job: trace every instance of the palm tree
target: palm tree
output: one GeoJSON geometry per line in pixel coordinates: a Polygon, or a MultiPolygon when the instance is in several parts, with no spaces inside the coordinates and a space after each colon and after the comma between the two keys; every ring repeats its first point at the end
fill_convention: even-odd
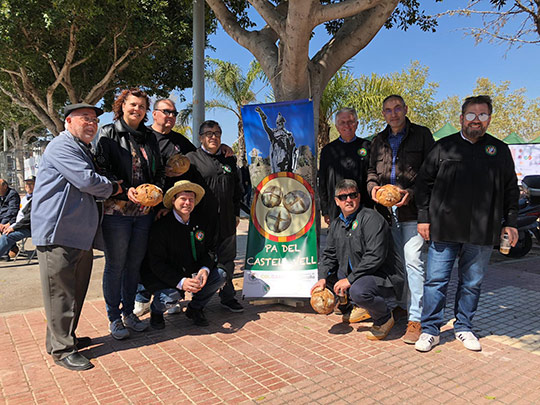
{"type": "MultiPolygon", "coordinates": [[[[207,72],[207,77],[213,85],[218,98],[210,100],[205,103],[205,108],[209,109],[216,108],[226,109],[232,112],[237,116],[238,122],[238,155],[240,159],[239,166],[243,165],[246,160],[246,151],[243,125],[242,120],[241,107],[256,100],[256,95],[251,88],[256,80],[263,78],[262,69],[257,61],[251,61],[247,74],[244,76],[240,66],[231,62],[224,61],[217,59],[209,58],[210,68],[207,72]]],[[[191,109],[189,105],[180,115],[180,122],[187,119],[191,113],[191,109]]]]}

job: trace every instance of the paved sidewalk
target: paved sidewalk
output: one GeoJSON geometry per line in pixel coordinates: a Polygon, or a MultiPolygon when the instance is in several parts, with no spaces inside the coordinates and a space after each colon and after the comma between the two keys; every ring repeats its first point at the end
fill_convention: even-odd
{"type": "MultiPolygon", "coordinates": [[[[195,327],[183,314],[166,316],[166,330],[132,333],[131,339],[116,342],[109,334],[103,299],[86,301],[78,331],[80,336],[91,336],[95,344],[81,353],[91,358],[96,368],[82,372],[71,372],[54,365],[44,348],[45,318],[42,308],[0,315],[0,403],[15,404],[95,404],[163,403],[168,404],[264,403],[273,404],[413,404],[436,403],[461,404],[540,404],[540,256],[513,261],[507,260],[492,264],[484,282],[483,292],[475,322],[484,350],[479,353],[470,352],[454,339],[451,323],[446,326],[439,346],[428,353],[420,353],[400,340],[406,326],[406,319],[400,319],[386,341],[372,342],[365,338],[371,322],[364,322],[351,326],[340,323],[340,317],[316,315],[309,307],[295,309],[280,305],[247,306],[243,314],[233,314],[221,308],[217,300],[212,300],[207,311],[211,326],[204,328],[195,327]]],[[[447,315],[452,314],[454,279],[447,308],[447,315]]]]}

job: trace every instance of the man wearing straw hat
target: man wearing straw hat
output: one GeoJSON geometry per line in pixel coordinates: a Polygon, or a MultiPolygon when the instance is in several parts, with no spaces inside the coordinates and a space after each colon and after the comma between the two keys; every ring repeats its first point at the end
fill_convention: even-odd
{"type": "Polygon", "coordinates": [[[168,190],[163,201],[165,207],[173,211],[154,223],[151,229],[147,257],[149,266],[143,266],[141,281],[147,290],[154,295],[151,307],[151,327],[162,330],[165,326],[163,314],[168,308],[175,305],[188,292],[192,294],[192,301],[188,304],[185,314],[198,326],[209,326],[203,310],[216,291],[224,285],[226,278],[226,271],[216,267],[214,255],[217,239],[216,225],[214,221],[207,220],[208,216],[191,216],[192,211],[206,193],[201,186],[186,180],[181,180],[168,190]]]}

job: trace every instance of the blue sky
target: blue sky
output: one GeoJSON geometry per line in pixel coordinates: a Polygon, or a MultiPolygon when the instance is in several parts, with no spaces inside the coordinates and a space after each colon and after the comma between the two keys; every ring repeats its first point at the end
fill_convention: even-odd
{"type": "MultiPolygon", "coordinates": [[[[507,46],[483,42],[476,46],[473,37],[467,36],[459,28],[481,25],[474,18],[454,17],[442,17],[436,33],[427,33],[414,26],[405,31],[394,29],[388,30],[383,28],[372,41],[347,64],[355,75],[376,73],[380,75],[400,71],[410,65],[411,61],[417,60],[424,66],[429,66],[429,81],[438,82],[439,86],[436,97],[438,101],[454,94],[463,98],[470,94],[478,78],[485,77],[498,84],[502,81],[511,81],[511,90],[522,88],[527,89],[527,96],[534,99],[540,95],[540,82],[539,78],[540,62],[540,45],[526,45],[520,48],[513,48],[508,51],[507,46]]],[[[206,50],[206,56],[230,61],[239,64],[246,71],[253,56],[228,36],[220,27],[217,32],[208,39],[216,51],[206,50]]],[[[224,130],[223,141],[231,145],[237,139],[237,129],[236,118],[233,113],[223,110],[207,111],[206,118],[220,121],[224,130]]],[[[465,5],[466,0],[447,0],[434,4],[427,9],[431,14],[447,10],[450,6],[457,7],[465,5]]],[[[312,41],[310,50],[313,55],[328,38],[323,29],[319,29],[312,41]]],[[[258,85],[254,87],[258,94],[258,102],[264,102],[269,89],[258,85]]],[[[191,89],[186,89],[183,93],[187,100],[191,100],[191,89]]],[[[214,97],[210,88],[206,87],[206,99],[214,97]]],[[[181,103],[177,108],[183,108],[181,103]]]]}

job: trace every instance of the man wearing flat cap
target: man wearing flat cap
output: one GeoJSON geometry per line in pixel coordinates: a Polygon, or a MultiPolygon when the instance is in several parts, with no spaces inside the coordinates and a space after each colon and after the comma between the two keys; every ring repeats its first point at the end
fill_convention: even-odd
{"type": "Polygon", "coordinates": [[[227,276],[224,270],[216,267],[214,254],[217,242],[216,222],[207,215],[191,215],[193,210],[206,193],[202,187],[187,180],[180,180],[164,195],[163,205],[172,211],[154,223],[150,232],[147,260],[147,265],[142,266],[141,282],[147,290],[155,296],[151,305],[151,327],[162,330],[165,326],[163,313],[184,297],[185,292],[192,293],[192,301],[188,304],[185,314],[198,326],[209,326],[203,310],[216,291],[224,285],[227,276]]]}
{"type": "Polygon", "coordinates": [[[92,368],[92,363],[77,351],[91,344],[91,338],[77,338],[75,333],[90,279],[93,257],[93,247],[100,221],[100,217],[97,200],[103,200],[122,191],[120,184],[97,174],[90,145],[97,132],[98,116],[104,112],[95,106],[87,104],[72,104],[64,108],[66,129],[49,143],[40,162],[32,201],[31,224],[32,239],[37,248],[45,312],[47,319],[46,350],[53,358],[55,363],[70,370],[80,371],[92,368]]]}

